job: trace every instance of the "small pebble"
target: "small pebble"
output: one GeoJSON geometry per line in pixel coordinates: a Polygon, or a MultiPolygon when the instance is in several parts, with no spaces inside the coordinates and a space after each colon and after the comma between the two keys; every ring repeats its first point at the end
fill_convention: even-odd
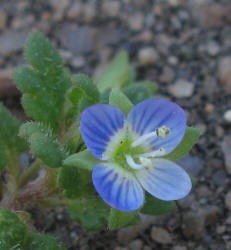
{"type": "Polygon", "coordinates": [[[179,98],[184,98],[192,96],[193,92],[194,92],[194,85],[190,82],[186,80],[182,79],[178,79],[175,83],[169,86],[168,89],[169,93],[173,95],[174,97],[179,98]]]}
{"type": "Polygon", "coordinates": [[[168,231],[160,227],[153,226],[151,230],[151,238],[155,241],[162,244],[170,244],[172,241],[171,235],[168,232],[168,231]]]}
{"type": "Polygon", "coordinates": [[[137,239],[135,240],[130,243],[129,244],[129,248],[132,250],[141,250],[143,245],[143,242],[139,239],[137,239]]]}
{"type": "Polygon", "coordinates": [[[151,47],[147,47],[145,48],[141,48],[143,49],[139,50],[138,54],[138,58],[140,65],[141,65],[145,66],[143,65],[155,64],[159,58],[159,56],[155,49],[151,47]]]}
{"type": "Polygon", "coordinates": [[[225,204],[229,211],[231,211],[231,191],[230,191],[226,194],[225,199],[225,204]]]}
{"type": "Polygon", "coordinates": [[[228,122],[231,122],[231,110],[227,110],[224,114],[224,120],[228,122]]]}

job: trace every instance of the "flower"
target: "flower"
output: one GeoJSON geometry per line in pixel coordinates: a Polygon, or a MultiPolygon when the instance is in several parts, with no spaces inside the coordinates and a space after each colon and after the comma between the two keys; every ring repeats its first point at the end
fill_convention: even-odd
{"type": "Polygon", "coordinates": [[[192,186],[190,178],[186,172],[175,163],[161,157],[168,154],[175,149],[182,139],[184,135],[186,127],[186,117],[184,111],[175,103],[159,98],[154,98],[143,101],[135,106],[134,106],[127,116],[118,108],[114,106],[103,104],[97,104],[89,107],[84,110],[81,116],[80,127],[82,137],[88,149],[94,156],[103,161],[93,167],[92,176],[93,184],[97,192],[106,203],[119,210],[129,212],[140,208],[144,202],[144,190],[159,199],[164,200],[177,200],[186,196],[190,191],[192,186]]]}

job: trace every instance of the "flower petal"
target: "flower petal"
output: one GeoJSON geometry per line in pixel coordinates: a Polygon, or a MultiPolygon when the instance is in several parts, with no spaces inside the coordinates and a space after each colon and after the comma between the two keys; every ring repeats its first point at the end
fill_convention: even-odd
{"type": "Polygon", "coordinates": [[[92,179],[96,190],[103,200],[111,206],[119,210],[127,212],[135,210],[141,207],[144,201],[144,195],[143,190],[141,186],[133,175],[115,164],[109,163],[104,164],[99,164],[94,167],[92,174],[92,179]]]}
{"type": "Polygon", "coordinates": [[[82,137],[87,147],[93,155],[99,159],[102,159],[102,155],[106,150],[107,145],[111,138],[118,130],[122,128],[124,124],[125,116],[123,112],[118,108],[110,105],[102,104],[97,104],[92,106],[91,106],[84,110],[81,116],[80,125],[80,129],[82,137]]]}
{"type": "Polygon", "coordinates": [[[152,98],[144,101],[136,105],[130,112],[127,119],[131,126],[134,132],[140,135],[143,135],[154,131],[162,126],[166,126],[170,129],[170,133],[164,138],[156,137],[148,140],[149,145],[156,150],[163,147],[166,155],[176,148],[182,139],[184,135],[186,127],[186,118],[185,113],[181,107],[174,103],[164,99],[158,98],[152,98]]]}
{"type": "Polygon", "coordinates": [[[149,169],[143,169],[136,172],[136,175],[143,188],[151,194],[159,199],[168,201],[169,200],[177,200],[182,198],[186,196],[190,191],[192,186],[190,177],[185,171],[185,170],[180,167],[176,164],[172,162],[165,159],[152,159],[153,167],[149,169]]]}

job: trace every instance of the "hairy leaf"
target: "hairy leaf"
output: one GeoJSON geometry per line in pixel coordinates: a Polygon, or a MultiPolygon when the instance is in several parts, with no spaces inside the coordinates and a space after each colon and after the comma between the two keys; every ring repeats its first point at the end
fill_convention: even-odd
{"type": "Polygon", "coordinates": [[[96,86],[93,82],[87,75],[82,74],[78,74],[73,76],[73,81],[75,84],[72,89],[72,90],[69,95],[70,100],[74,103],[76,103],[79,101],[80,97],[83,97],[87,99],[93,104],[98,102],[99,100],[100,95],[98,90],[96,86]]]}
{"type": "Polygon", "coordinates": [[[152,196],[146,192],[146,197],[144,205],[141,210],[140,212],[144,214],[155,215],[155,216],[165,214],[171,212],[175,209],[175,202],[173,201],[166,201],[160,200],[152,196]]]}
{"type": "Polygon", "coordinates": [[[5,149],[1,144],[0,146],[0,172],[4,169],[8,161],[8,157],[7,153],[5,149]]]}
{"type": "Polygon", "coordinates": [[[10,113],[3,105],[4,104],[0,103],[0,118],[1,116],[0,125],[0,144],[7,150],[11,152],[14,151],[15,153],[19,153],[24,151],[27,150],[27,145],[25,140],[18,137],[18,133],[20,125],[20,122],[12,115],[10,113]]]}
{"type": "Polygon", "coordinates": [[[72,86],[71,78],[63,66],[62,60],[57,51],[45,37],[40,32],[33,32],[27,42],[25,52],[27,60],[35,69],[21,68],[16,71],[13,77],[16,84],[24,93],[22,100],[22,105],[29,116],[38,121],[50,126],[54,129],[57,130],[60,124],[62,117],[64,108],[64,104],[67,90],[72,86]]]}
{"type": "Polygon", "coordinates": [[[75,154],[71,155],[63,161],[63,164],[66,166],[74,166],[79,168],[88,170],[92,170],[94,166],[100,162],[102,162],[96,158],[91,154],[89,150],[85,150],[75,154]]]}
{"type": "Polygon", "coordinates": [[[130,113],[129,112],[133,107],[133,105],[129,99],[121,92],[113,89],[110,94],[109,99],[109,104],[115,106],[119,108],[126,114],[130,113]]]}
{"type": "Polygon", "coordinates": [[[108,225],[109,227],[109,229],[117,229],[126,226],[130,225],[132,223],[133,225],[133,220],[135,219],[136,221],[137,217],[137,211],[127,212],[123,212],[118,210],[114,208],[111,208],[108,225]]]}
{"type": "Polygon", "coordinates": [[[126,95],[132,102],[132,103],[136,104],[148,98],[153,97],[157,90],[157,86],[155,83],[147,81],[140,81],[132,83],[123,90],[126,95]]]}
{"type": "Polygon", "coordinates": [[[26,245],[24,249],[42,250],[66,250],[66,249],[61,243],[60,244],[56,238],[51,236],[37,233],[32,232],[32,233],[29,234],[26,245]]]}
{"type": "Polygon", "coordinates": [[[25,238],[27,233],[26,231],[26,227],[15,214],[7,210],[2,209],[0,212],[0,250],[17,249],[23,249],[24,241],[25,243],[25,238]]]}
{"type": "Polygon", "coordinates": [[[84,227],[89,230],[99,230],[104,228],[109,215],[110,209],[101,199],[95,196],[91,196],[93,197],[88,197],[74,201],[68,206],[70,215],[72,219],[77,221],[81,223],[83,227],[84,227]]]}
{"type": "Polygon", "coordinates": [[[133,81],[135,76],[133,68],[129,65],[129,61],[128,54],[124,51],[119,53],[100,75],[99,74],[96,78],[97,85],[101,93],[102,92],[106,89],[109,88],[119,89],[128,82],[129,82],[133,81]]]}

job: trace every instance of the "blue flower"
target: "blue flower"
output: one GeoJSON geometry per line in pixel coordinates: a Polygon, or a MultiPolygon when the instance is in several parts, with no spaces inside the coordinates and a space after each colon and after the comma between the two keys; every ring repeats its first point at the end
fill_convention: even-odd
{"type": "Polygon", "coordinates": [[[88,149],[94,156],[103,162],[93,167],[92,178],[95,189],[104,201],[111,206],[119,210],[128,212],[140,208],[144,202],[144,190],[161,200],[177,200],[186,196],[190,191],[192,186],[190,178],[186,172],[176,164],[161,157],[168,154],[175,149],[182,139],[184,135],[186,127],[186,117],[184,111],[175,103],[159,98],[154,98],[143,101],[135,106],[126,117],[124,113],[118,108],[114,106],[103,104],[98,104],[91,106],[84,110],[81,116],[80,127],[82,137],[88,149]]]}

